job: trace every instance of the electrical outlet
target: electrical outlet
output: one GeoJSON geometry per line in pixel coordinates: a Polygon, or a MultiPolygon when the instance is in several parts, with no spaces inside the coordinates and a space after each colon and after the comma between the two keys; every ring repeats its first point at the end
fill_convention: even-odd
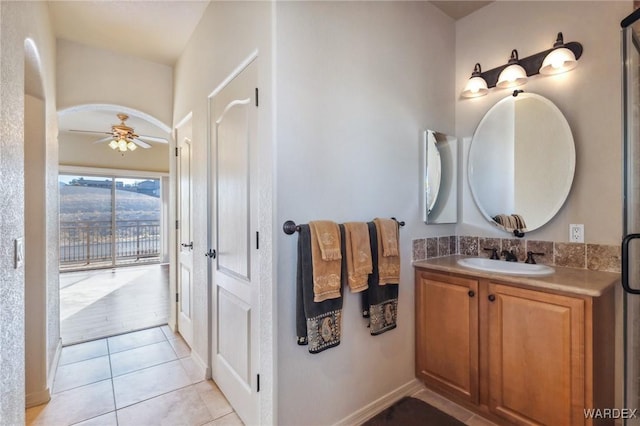
{"type": "Polygon", "coordinates": [[[584,243],[584,224],[570,224],[569,227],[569,241],[573,243],[584,243]]]}

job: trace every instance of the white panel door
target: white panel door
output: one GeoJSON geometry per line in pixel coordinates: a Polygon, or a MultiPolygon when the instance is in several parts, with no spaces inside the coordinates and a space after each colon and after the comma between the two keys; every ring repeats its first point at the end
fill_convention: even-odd
{"type": "Polygon", "coordinates": [[[178,302],[177,310],[178,314],[178,330],[188,345],[192,348],[193,334],[192,312],[193,303],[192,299],[193,289],[193,244],[192,211],[193,202],[192,197],[192,133],[191,118],[177,129],[178,167],[178,219],[179,223],[178,236],[178,271],[177,280],[178,302]]]}
{"type": "Polygon", "coordinates": [[[256,99],[257,65],[255,59],[211,98],[211,110],[212,158],[210,159],[213,195],[211,237],[217,256],[211,260],[213,309],[212,322],[212,376],[245,424],[258,424],[257,368],[258,362],[259,315],[258,308],[259,292],[257,232],[258,203],[257,188],[256,99]]]}

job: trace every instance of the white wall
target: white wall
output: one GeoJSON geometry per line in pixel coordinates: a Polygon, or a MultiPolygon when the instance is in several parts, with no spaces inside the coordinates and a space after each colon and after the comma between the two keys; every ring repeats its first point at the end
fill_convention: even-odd
{"type": "Polygon", "coordinates": [[[107,104],[122,105],[148,114],[166,124],[170,123],[172,118],[173,84],[173,73],[171,67],[127,55],[90,47],[70,41],[59,39],[57,43],[57,88],[58,96],[57,105],[59,110],[86,104],[107,104]]]}
{"type": "MultiPolygon", "coordinates": [[[[208,362],[210,356],[208,311],[210,302],[207,286],[208,259],[203,255],[209,248],[207,244],[207,183],[208,97],[245,59],[257,50],[258,54],[258,80],[260,91],[260,107],[258,111],[259,177],[261,198],[259,223],[260,233],[260,264],[261,300],[259,312],[262,330],[259,371],[261,378],[260,405],[262,424],[278,424],[270,415],[276,386],[273,370],[274,329],[276,325],[272,319],[273,294],[272,213],[273,185],[272,168],[272,73],[271,51],[272,45],[272,3],[260,1],[248,2],[211,2],[175,67],[175,84],[173,118],[174,127],[191,112],[193,129],[193,210],[194,248],[193,273],[194,287],[193,292],[194,331],[193,354],[204,362],[208,362]]],[[[171,171],[175,172],[175,162],[171,163],[171,171]]],[[[175,249],[172,255],[175,260],[175,249]]]]}
{"type": "MultiPolygon", "coordinates": [[[[45,162],[46,210],[39,213],[46,215],[46,240],[57,241],[57,228],[54,224],[57,218],[57,124],[55,110],[55,43],[48,17],[47,5],[43,2],[2,2],[0,4],[0,74],[2,100],[0,107],[0,170],[4,188],[0,197],[0,317],[0,410],[0,424],[23,424],[25,399],[25,360],[24,295],[25,275],[24,266],[14,270],[13,255],[14,239],[24,236],[25,216],[24,201],[24,149],[25,41],[27,37],[32,39],[38,52],[45,106],[46,157],[45,162]]],[[[47,258],[42,260],[46,265],[48,300],[56,296],[58,291],[57,270],[57,249],[47,247],[47,258]]],[[[58,319],[54,316],[47,325],[47,362],[50,369],[59,337],[58,319]]],[[[47,306],[48,316],[57,311],[55,306],[47,306]]]]}
{"type": "MultiPolygon", "coordinates": [[[[492,89],[487,97],[460,100],[459,96],[477,61],[485,71],[506,63],[512,49],[518,49],[520,58],[551,48],[558,32],[563,32],[565,42],[579,41],[585,50],[576,69],[568,73],[550,77],[538,75],[530,78],[523,90],[547,97],[563,112],[572,130],[576,147],[576,171],[572,189],[564,206],[552,221],[538,230],[527,234],[528,238],[552,241],[568,241],[568,224],[573,223],[585,224],[585,242],[603,244],[619,244],[622,230],[622,173],[620,21],[632,11],[632,1],[497,1],[456,22],[456,63],[455,67],[456,135],[460,137],[471,136],[483,116],[497,101],[509,95],[509,91],[492,89]]],[[[471,198],[465,169],[462,181],[463,195],[463,222],[456,228],[459,234],[508,236],[505,232],[500,232],[482,217],[471,198]]]]}
{"type": "Polygon", "coordinates": [[[420,175],[420,148],[423,130],[430,129],[454,135],[454,22],[428,2],[322,2],[276,2],[277,168],[277,241],[278,247],[277,312],[278,334],[278,425],[328,425],[344,419],[379,398],[414,380],[414,331],[413,270],[411,266],[412,239],[427,236],[451,235],[452,225],[424,225],[419,204],[422,179],[420,175]],[[303,223],[316,219],[329,219],[337,222],[360,221],[393,216],[405,221],[407,225],[400,230],[402,258],[398,328],[378,336],[371,336],[361,316],[359,295],[345,293],[341,345],[315,355],[309,354],[307,348],[296,344],[295,315],[296,236],[285,235],[280,229],[285,219],[303,223]]]}

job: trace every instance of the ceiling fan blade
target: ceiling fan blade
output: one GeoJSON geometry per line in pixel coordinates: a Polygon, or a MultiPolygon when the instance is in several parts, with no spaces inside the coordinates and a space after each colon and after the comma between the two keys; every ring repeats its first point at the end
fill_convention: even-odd
{"type": "Polygon", "coordinates": [[[96,144],[106,142],[111,140],[114,138],[111,136],[109,136],[95,141],[92,143],[96,144]]]}
{"type": "Polygon", "coordinates": [[[97,134],[103,134],[112,135],[112,132],[108,132],[96,131],[82,130],[70,129],[67,131],[72,132],[88,133],[97,134]]]}
{"type": "Polygon", "coordinates": [[[139,139],[135,138],[131,140],[134,141],[132,142],[139,146],[146,149],[151,148],[151,145],[148,144],[139,139]]]}
{"type": "Polygon", "coordinates": [[[146,140],[151,142],[164,143],[168,143],[168,140],[165,138],[156,137],[152,136],[142,135],[138,135],[138,138],[142,140],[146,140]]]}

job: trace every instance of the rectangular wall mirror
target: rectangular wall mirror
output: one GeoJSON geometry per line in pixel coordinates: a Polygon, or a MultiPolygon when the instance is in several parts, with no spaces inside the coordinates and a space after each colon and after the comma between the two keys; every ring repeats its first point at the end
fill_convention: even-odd
{"type": "Polygon", "coordinates": [[[425,223],[432,224],[457,223],[457,138],[432,130],[425,130],[423,134],[422,178],[423,180],[421,202],[423,210],[423,219],[425,223]]]}

